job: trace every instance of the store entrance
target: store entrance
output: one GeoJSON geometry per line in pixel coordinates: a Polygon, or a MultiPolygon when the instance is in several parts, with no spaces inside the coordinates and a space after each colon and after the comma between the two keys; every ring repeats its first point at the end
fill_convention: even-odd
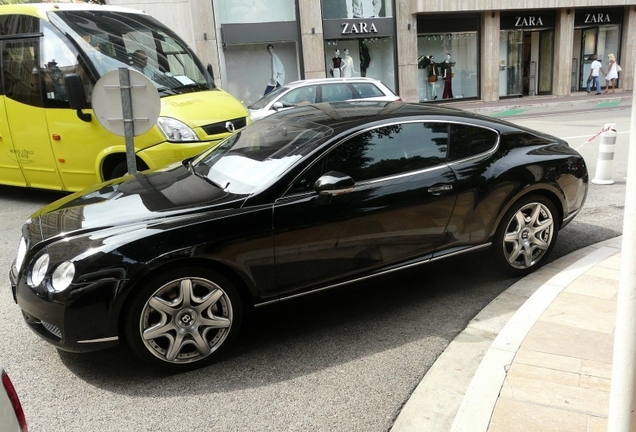
{"type": "Polygon", "coordinates": [[[552,84],[554,53],[554,29],[546,29],[548,30],[528,31],[524,31],[523,42],[524,47],[523,52],[524,61],[523,66],[523,96],[547,95],[552,93],[552,84]]]}

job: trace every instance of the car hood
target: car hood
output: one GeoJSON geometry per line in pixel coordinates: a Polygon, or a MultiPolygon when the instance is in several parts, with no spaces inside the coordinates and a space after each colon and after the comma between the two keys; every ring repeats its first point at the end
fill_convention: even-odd
{"type": "Polygon", "coordinates": [[[156,223],[163,223],[176,218],[194,218],[202,214],[210,215],[215,212],[220,216],[241,207],[247,196],[232,194],[194,174],[180,163],[164,169],[138,173],[95,186],[73,194],[47,205],[31,216],[32,225],[42,233],[38,237],[42,240],[62,234],[80,231],[88,232],[103,229],[127,226],[132,229],[141,224],[147,226],[156,223]]]}
{"type": "Polygon", "coordinates": [[[214,90],[190,93],[179,94],[161,98],[161,116],[174,118],[183,121],[187,121],[188,125],[198,127],[238,118],[244,118],[248,116],[247,109],[235,98],[221,89],[214,89],[214,90]]]}

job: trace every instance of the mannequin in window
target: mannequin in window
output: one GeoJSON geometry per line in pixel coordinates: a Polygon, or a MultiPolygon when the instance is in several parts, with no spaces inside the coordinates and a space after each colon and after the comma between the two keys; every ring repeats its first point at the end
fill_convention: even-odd
{"type": "Polygon", "coordinates": [[[266,87],[264,94],[265,95],[284,84],[285,76],[285,69],[279,57],[274,53],[274,48],[272,44],[267,45],[267,50],[271,57],[271,78],[266,87]]]}
{"type": "Polygon", "coordinates": [[[426,79],[431,88],[431,94],[430,99],[433,100],[438,98],[436,92],[438,76],[436,69],[436,65],[433,60],[435,56],[430,55],[428,56],[420,56],[418,59],[418,68],[425,69],[426,79]]]}
{"type": "Polygon", "coordinates": [[[345,0],[346,7],[347,11],[347,18],[368,18],[379,17],[379,14],[382,7],[382,0],[345,0]]]}
{"type": "Polygon", "coordinates": [[[353,60],[349,53],[349,49],[345,49],[344,52],[344,56],[341,69],[342,69],[343,78],[344,77],[351,77],[353,73],[357,73],[354,68],[354,65],[353,60]]]}
{"type": "Polygon", "coordinates": [[[361,68],[360,73],[361,77],[366,77],[367,70],[370,65],[371,61],[370,53],[368,48],[364,42],[361,39],[359,42],[359,48],[360,64],[361,68]]]}
{"type": "Polygon", "coordinates": [[[444,99],[449,98],[453,98],[452,87],[452,79],[453,75],[451,63],[451,57],[448,53],[446,59],[442,64],[442,77],[444,81],[444,85],[443,96],[444,99]]]}
{"type": "Polygon", "coordinates": [[[334,57],[332,59],[332,69],[330,69],[330,72],[333,78],[338,78],[342,76],[342,70],[343,60],[340,56],[340,51],[336,48],[334,57]]]}

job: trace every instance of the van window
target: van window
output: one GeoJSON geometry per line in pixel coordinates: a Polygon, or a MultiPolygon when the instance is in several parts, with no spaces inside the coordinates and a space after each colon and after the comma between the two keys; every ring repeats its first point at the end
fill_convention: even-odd
{"type": "Polygon", "coordinates": [[[45,107],[60,108],[69,108],[68,99],[64,82],[64,76],[71,74],[79,74],[85,84],[93,84],[97,81],[88,77],[84,67],[80,62],[81,57],[78,52],[60,32],[48,23],[42,22],[42,29],[44,38],[42,38],[41,51],[40,73],[44,97],[44,103],[45,107]]]}
{"type": "Polygon", "coordinates": [[[34,106],[42,107],[42,101],[40,91],[40,82],[38,64],[38,58],[37,41],[25,41],[15,42],[9,41],[3,43],[2,48],[3,76],[3,93],[9,98],[19,102],[34,106]]]}
{"type": "Polygon", "coordinates": [[[143,14],[122,13],[114,11],[97,14],[90,11],[59,11],[48,13],[49,21],[62,32],[69,36],[87,56],[98,75],[103,75],[109,71],[124,67],[136,69],[151,79],[159,91],[160,96],[209,90],[215,87],[211,77],[186,44],[179,41],[177,37],[153,18],[143,14]]]}

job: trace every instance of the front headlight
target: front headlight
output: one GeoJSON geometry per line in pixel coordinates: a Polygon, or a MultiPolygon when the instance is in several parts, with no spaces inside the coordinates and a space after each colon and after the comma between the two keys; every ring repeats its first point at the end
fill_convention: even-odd
{"type": "Polygon", "coordinates": [[[72,283],[75,273],[75,268],[73,262],[65,261],[58,266],[53,273],[51,282],[53,289],[57,292],[63,291],[65,289],[72,283]]]}
{"type": "Polygon", "coordinates": [[[26,245],[26,241],[24,237],[22,237],[19,244],[15,263],[16,269],[19,272],[23,264],[27,249],[26,245]]]}
{"type": "Polygon", "coordinates": [[[31,283],[33,287],[37,287],[44,280],[46,273],[48,269],[50,259],[48,254],[44,254],[36,260],[36,261],[31,272],[31,283]]]}
{"type": "Polygon", "coordinates": [[[159,117],[157,121],[157,125],[164,134],[168,141],[179,142],[184,142],[199,141],[198,137],[192,129],[182,122],[172,118],[166,117],[159,117]]]}

